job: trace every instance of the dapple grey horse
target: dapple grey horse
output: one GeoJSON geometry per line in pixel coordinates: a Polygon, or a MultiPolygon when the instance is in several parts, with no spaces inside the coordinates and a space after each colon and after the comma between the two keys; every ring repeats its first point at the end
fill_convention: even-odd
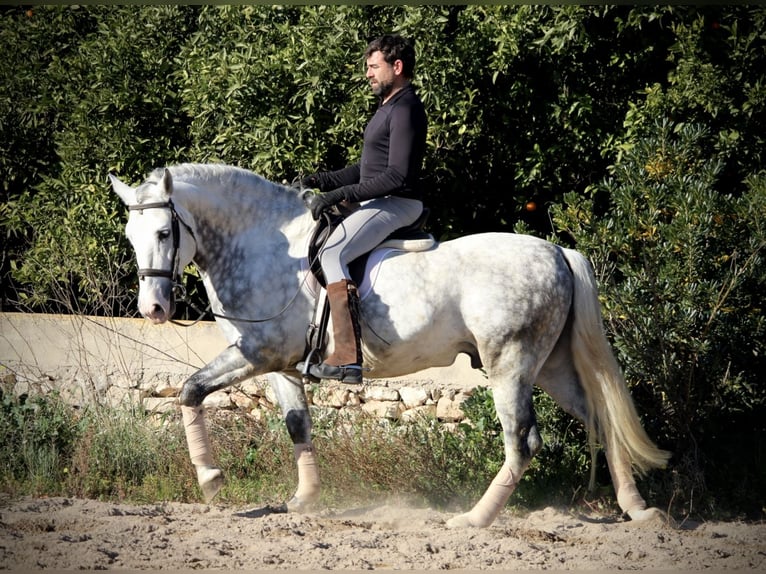
{"type": "MultiPolygon", "coordinates": [[[[470,355],[473,365],[485,368],[504,436],[505,463],[472,510],[449,519],[448,527],[486,527],[495,520],[542,443],[532,404],[533,384],[542,388],[566,411],[583,422],[604,446],[619,506],[635,521],[663,514],[657,508],[648,508],[636,486],[633,474],[664,466],[670,454],[657,448],[643,429],[623,377],[604,333],[596,283],[590,264],[581,254],[531,236],[486,232],[439,243],[424,252],[393,252],[378,265],[374,284],[361,303],[364,364],[369,378],[401,376],[431,367],[451,365],[459,353],[470,355]]],[[[201,404],[209,393],[268,372],[294,447],[298,473],[298,489],[287,507],[299,512],[318,499],[320,482],[311,435],[312,425],[301,376],[294,366],[304,358],[306,328],[313,315],[314,296],[304,288],[308,239],[315,224],[298,190],[269,181],[249,171],[225,165],[185,164],[156,170],[135,189],[110,174],[113,189],[130,209],[125,232],[136,252],[140,281],[138,304],[141,314],[156,324],[170,320],[174,312],[174,286],[186,265],[194,262],[203,280],[212,310],[230,346],[185,382],[179,398],[191,457],[204,496],[209,501],[223,485],[223,475],[213,460],[201,404]]]]}

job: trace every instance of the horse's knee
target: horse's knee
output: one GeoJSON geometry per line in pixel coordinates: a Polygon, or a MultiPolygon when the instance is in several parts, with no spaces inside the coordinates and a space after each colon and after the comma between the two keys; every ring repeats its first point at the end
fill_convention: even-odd
{"type": "Polygon", "coordinates": [[[182,406],[196,407],[201,405],[207,393],[204,391],[204,387],[196,382],[193,377],[192,377],[183,384],[179,397],[179,401],[182,406]]]}
{"type": "Polygon", "coordinates": [[[284,420],[291,439],[294,444],[310,442],[311,422],[309,413],[305,410],[298,410],[292,409],[287,412],[284,420]]]}

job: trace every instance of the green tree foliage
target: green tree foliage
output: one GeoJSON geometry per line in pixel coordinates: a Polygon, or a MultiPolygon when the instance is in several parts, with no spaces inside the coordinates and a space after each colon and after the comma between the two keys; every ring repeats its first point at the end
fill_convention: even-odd
{"type": "Polygon", "coordinates": [[[109,285],[130,285],[130,263],[123,256],[128,250],[119,228],[121,207],[105,188],[109,170],[136,180],[155,166],[178,161],[222,161],[247,167],[275,180],[317,170],[337,168],[359,158],[362,129],[374,110],[375,101],[364,83],[362,50],[368,38],[390,30],[416,38],[419,58],[415,79],[431,119],[424,184],[434,232],[441,238],[487,230],[510,230],[519,219],[540,232],[551,231],[546,207],[568,191],[580,192],[605,172],[611,157],[603,152],[605,142],[615,141],[636,92],[668,80],[670,49],[677,38],[672,25],[691,19],[688,13],[614,7],[478,6],[122,6],[7,8],[1,13],[0,42],[10,57],[2,62],[2,166],[8,201],[3,203],[3,229],[8,240],[4,258],[3,294],[13,296],[10,277],[21,292],[15,299],[34,309],[129,313],[133,302],[109,285]],[[522,211],[529,199],[542,209],[522,211]]]}
{"type": "Polygon", "coordinates": [[[363,128],[370,99],[362,88],[362,62],[359,52],[365,37],[357,27],[362,9],[353,7],[343,10],[325,6],[260,8],[219,6],[204,11],[199,17],[197,30],[179,56],[182,105],[180,111],[190,118],[191,155],[206,161],[224,161],[244,166],[275,179],[310,172],[329,163],[336,165],[359,158],[358,138],[363,128]],[[340,157],[334,161],[326,160],[334,154],[340,157]]]}
{"type": "MultiPolygon", "coordinates": [[[[676,453],[674,478],[679,502],[689,509],[696,503],[713,508],[722,502],[756,516],[762,512],[763,498],[751,494],[766,491],[763,418],[766,395],[762,382],[766,335],[762,295],[766,282],[763,261],[766,245],[763,220],[766,209],[766,178],[760,158],[766,109],[759,89],[752,88],[763,81],[763,68],[755,77],[747,72],[763,61],[765,47],[760,25],[743,30],[743,19],[700,17],[676,28],[677,40],[671,51],[677,64],[666,85],[649,86],[645,100],[633,104],[626,120],[626,133],[616,144],[619,154],[610,176],[593,186],[587,194],[568,194],[553,218],[559,229],[571,234],[580,249],[589,254],[599,276],[608,328],[651,435],[676,453]],[[736,62],[720,54],[723,45],[740,57],[736,62]],[[732,487],[732,468],[736,468],[741,487],[732,487]],[[749,77],[748,82],[732,83],[730,77],[749,77]]],[[[757,10],[749,24],[764,19],[757,10]]]]}
{"type": "Polygon", "coordinates": [[[1,209],[4,235],[3,295],[23,308],[128,314],[134,305],[126,287],[133,281],[128,249],[120,230],[122,208],[105,187],[109,170],[136,181],[154,166],[181,161],[222,161],[247,167],[276,180],[320,169],[334,169],[359,158],[362,131],[376,104],[363,78],[363,48],[368,38],[392,30],[416,38],[419,59],[415,78],[431,119],[424,183],[434,231],[440,238],[487,230],[509,230],[520,217],[539,230],[550,230],[546,211],[522,212],[529,199],[542,206],[559,199],[564,190],[581,190],[608,165],[599,144],[618,131],[628,106],[626,96],[664,77],[666,65],[660,65],[673,36],[657,19],[646,18],[641,26],[624,24],[629,8],[501,6],[58,6],[39,6],[28,12],[16,6],[0,12],[0,46],[10,57],[1,62],[0,129],[5,200],[1,209]],[[659,45],[649,50],[643,37],[648,32],[659,45]]]}
{"type": "Polygon", "coordinates": [[[180,159],[179,151],[187,146],[187,126],[179,114],[175,88],[171,81],[178,49],[185,37],[190,12],[167,6],[113,8],[100,7],[39,7],[28,13],[18,9],[2,12],[3,25],[0,31],[4,54],[15,55],[1,66],[9,81],[0,88],[0,102],[4,107],[0,140],[8,149],[2,151],[2,168],[9,200],[2,206],[2,224],[9,244],[5,256],[19,287],[19,302],[34,309],[64,310],[73,309],[93,313],[127,313],[119,287],[132,272],[124,242],[117,235],[121,212],[104,184],[107,172],[144,173],[155,165],[180,159]],[[31,60],[33,67],[28,70],[26,60],[31,60]]]}

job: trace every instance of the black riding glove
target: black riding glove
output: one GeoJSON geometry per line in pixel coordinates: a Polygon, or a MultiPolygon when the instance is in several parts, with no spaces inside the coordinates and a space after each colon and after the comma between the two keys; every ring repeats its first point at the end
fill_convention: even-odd
{"type": "MultiPolygon", "coordinates": [[[[320,189],[320,181],[318,176],[319,175],[315,174],[301,178],[295,178],[288,186],[292,188],[301,191],[308,189],[320,189]]],[[[287,184],[287,182],[283,180],[283,184],[287,184]]]]}
{"type": "Polygon", "coordinates": [[[337,189],[317,195],[312,199],[309,206],[314,220],[318,220],[324,211],[336,205],[346,199],[343,188],[337,188],[337,189]]]}
{"type": "Polygon", "coordinates": [[[303,189],[307,188],[312,189],[321,189],[320,184],[320,180],[317,174],[313,174],[305,177],[299,180],[300,185],[302,190],[303,189]]]}

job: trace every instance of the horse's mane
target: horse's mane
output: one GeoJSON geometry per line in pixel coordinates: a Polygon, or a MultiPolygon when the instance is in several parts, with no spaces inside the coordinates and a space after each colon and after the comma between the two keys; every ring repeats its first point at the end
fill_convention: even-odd
{"type": "MultiPolygon", "coordinates": [[[[225,221],[228,228],[235,224],[233,214],[245,216],[243,222],[249,219],[263,219],[264,208],[274,222],[284,217],[294,217],[303,207],[300,192],[294,188],[271,181],[249,170],[234,166],[220,163],[183,163],[167,167],[171,174],[174,183],[185,183],[203,192],[196,195],[203,201],[204,219],[219,221],[215,224],[221,226],[225,221]]],[[[146,185],[152,186],[162,180],[166,168],[162,167],[153,170],[139,189],[146,185]]]]}
{"type": "MultiPolygon", "coordinates": [[[[229,185],[245,184],[259,188],[280,188],[284,187],[246,169],[226,164],[210,163],[183,163],[168,167],[174,180],[183,181],[189,183],[202,183],[223,182],[229,185]]],[[[146,182],[157,182],[161,180],[164,174],[165,166],[153,170],[147,178],[146,182]]]]}

